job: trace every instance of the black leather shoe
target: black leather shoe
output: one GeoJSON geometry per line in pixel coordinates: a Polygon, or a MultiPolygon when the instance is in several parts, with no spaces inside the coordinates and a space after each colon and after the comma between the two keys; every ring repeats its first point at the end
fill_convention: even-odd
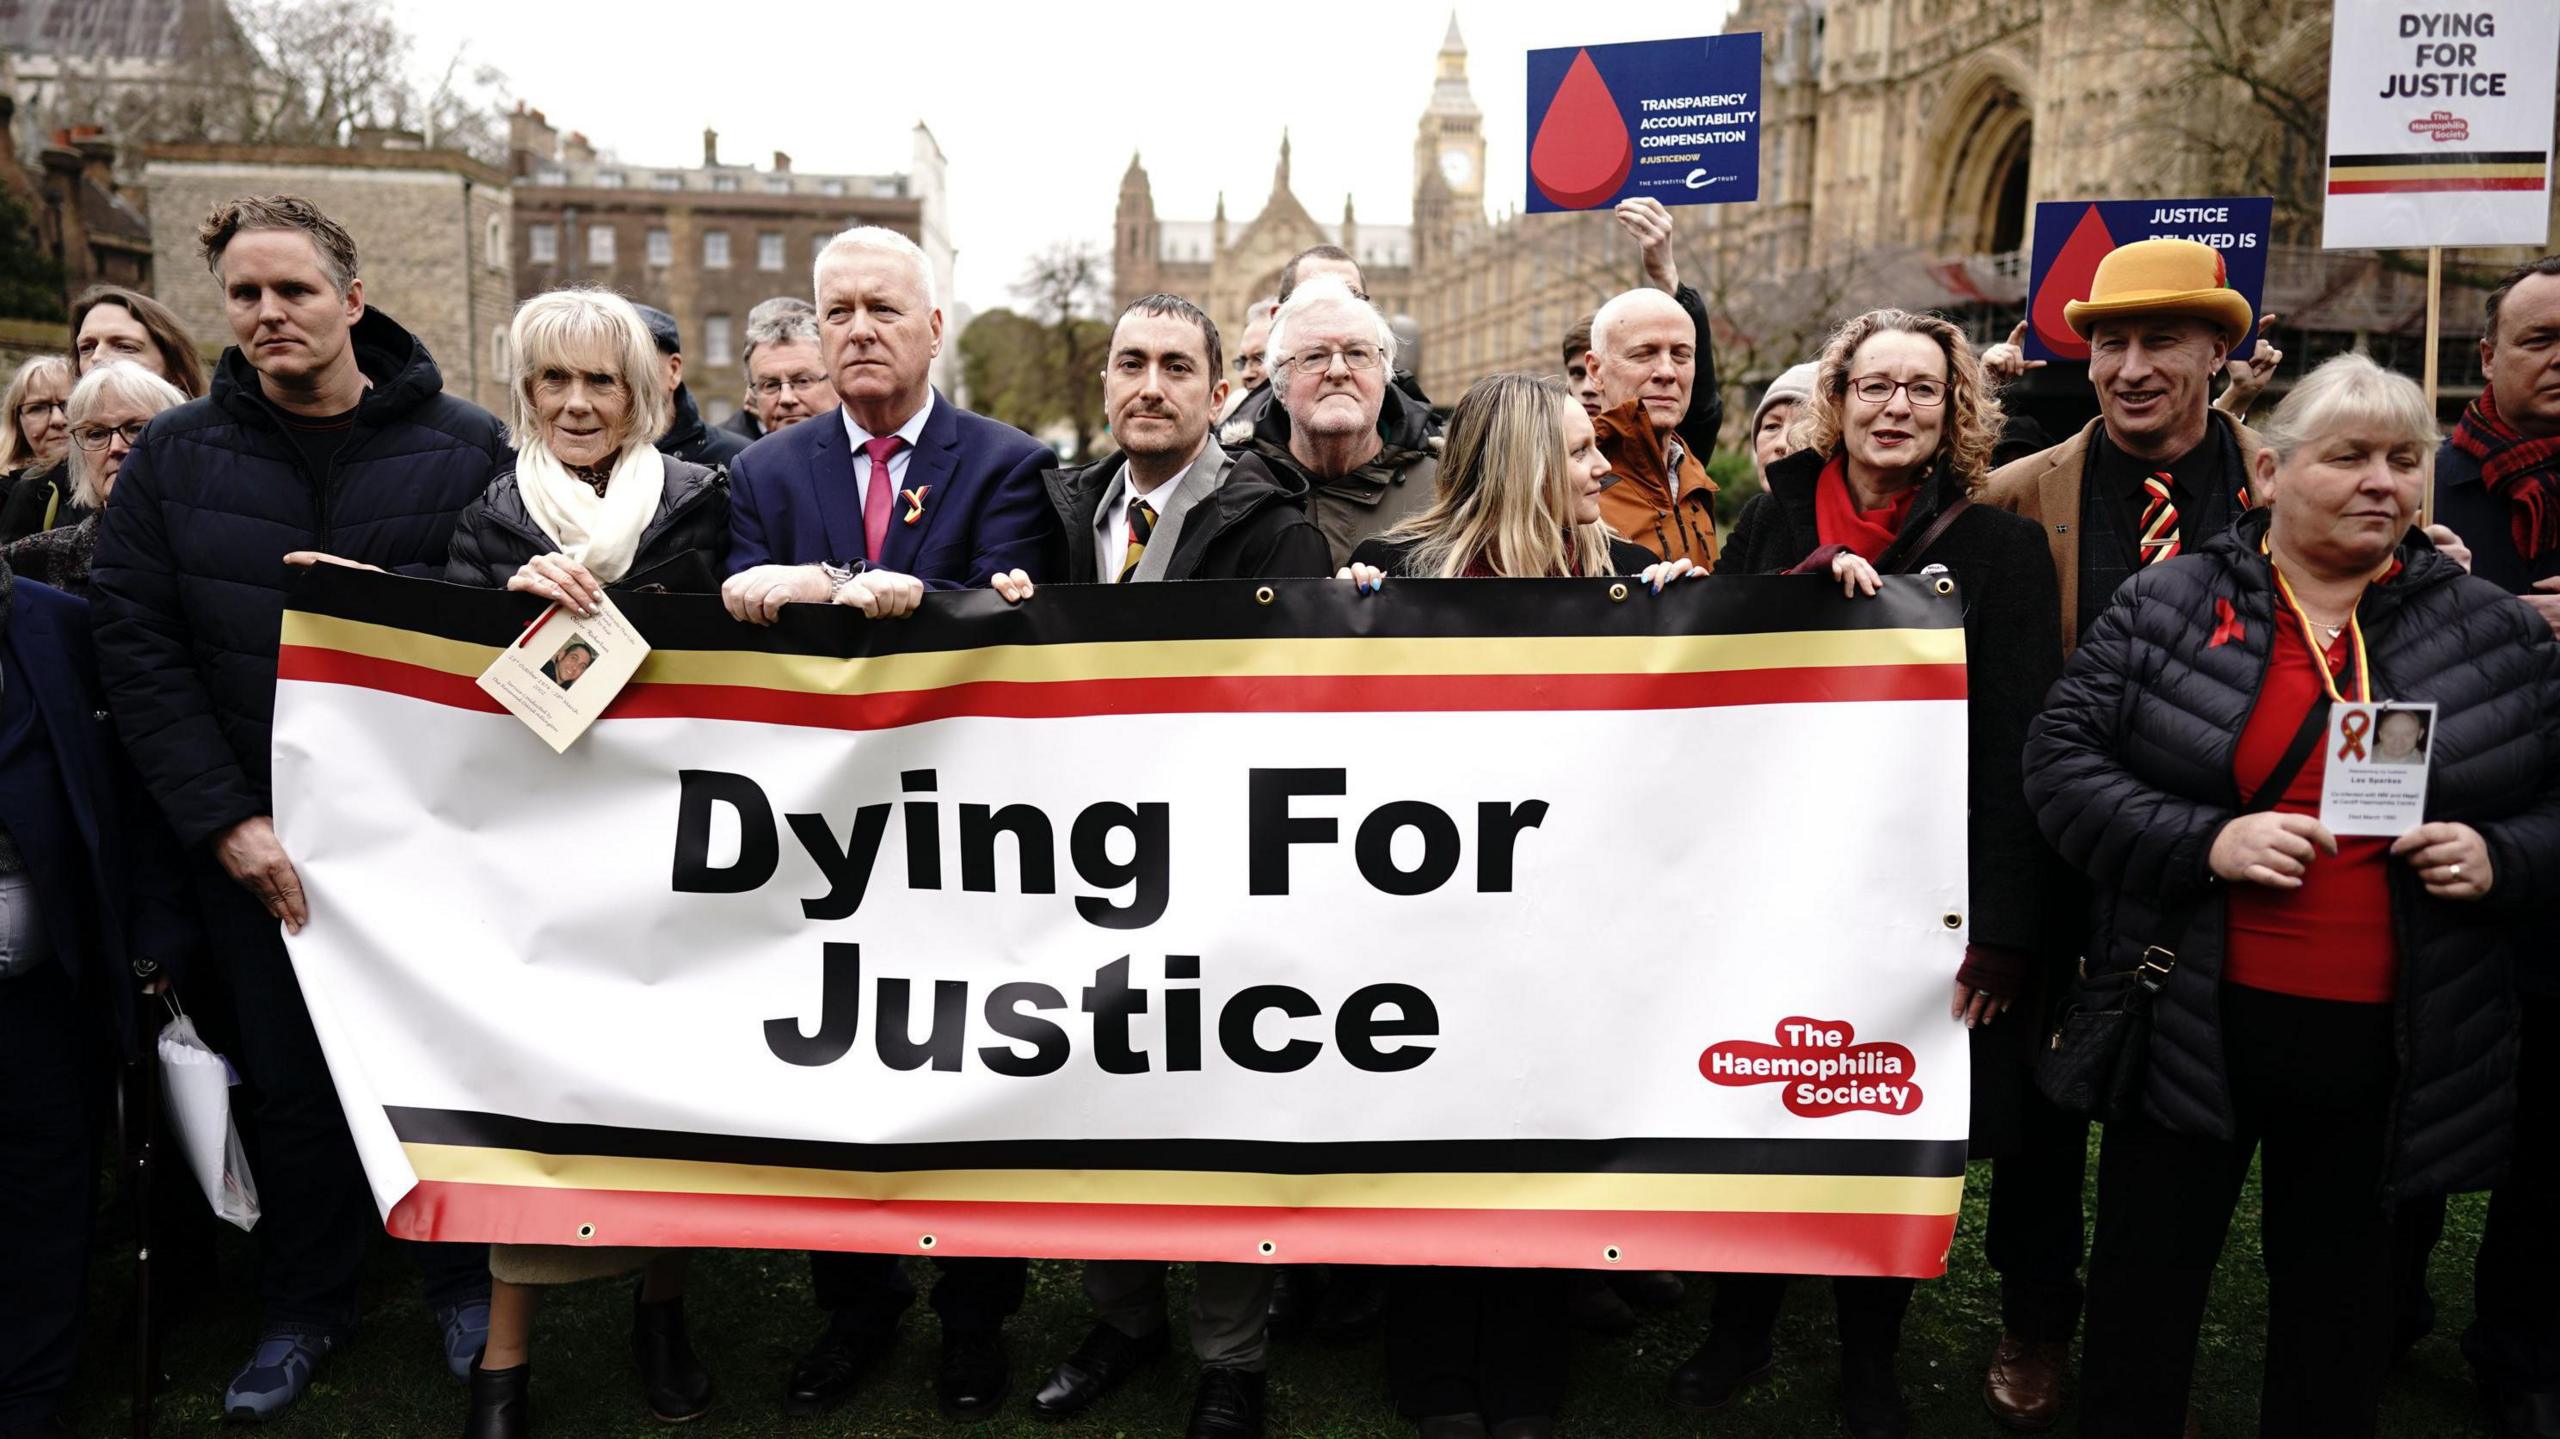
{"type": "Polygon", "coordinates": [[[1324,1287],[1325,1271],[1321,1265],[1283,1265],[1276,1272],[1266,1315],[1266,1333],[1270,1339],[1284,1342],[1296,1340],[1305,1334],[1324,1287]]]}
{"type": "Polygon", "coordinates": [[[664,1423],[682,1423],[698,1417],[709,1409],[713,1383],[695,1355],[686,1332],[682,1297],[652,1303],[640,1300],[635,1292],[632,1344],[634,1361],[640,1375],[644,1400],[652,1416],[664,1423]]]}
{"type": "Polygon", "coordinates": [[[1363,1342],[1382,1326],[1386,1304],[1386,1270],[1372,1266],[1330,1265],[1325,1290],[1313,1313],[1308,1331],[1313,1337],[1328,1344],[1345,1345],[1363,1342]]]}
{"type": "Polygon", "coordinates": [[[2547,1392],[2503,1391],[2494,1398],[2495,1420],[2494,1432],[2498,1439],[2560,1439],[2560,1393],[2547,1392]]]}
{"type": "Polygon", "coordinates": [[[1168,1354],[1170,1347],[1169,1328],[1161,1326],[1148,1335],[1132,1339],[1107,1323],[1097,1323],[1033,1396],[1029,1408],[1037,1418],[1060,1421],[1081,1414],[1117,1388],[1142,1367],[1168,1354]]]}
{"type": "Polygon", "coordinates": [[[1613,1272],[1607,1274],[1608,1283],[1627,1304],[1639,1311],[1654,1312],[1677,1307],[1686,1298],[1686,1285],[1678,1273],[1664,1271],[1613,1272]]]}
{"type": "Polygon", "coordinates": [[[531,1365],[527,1363],[496,1371],[484,1369],[475,1361],[469,1373],[469,1405],[463,1439],[529,1439],[533,1432],[529,1387],[531,1365]]]}
{"type": "Polygon", "coordinates": [[[1767,1379],[1773,1368],[1773,1351],[1767,1346],[1745,1348],[1711,1339],[1671,1373],[1669,1384],[1670,1398],[1682,1407],[1701,1412],[1718,1412],[1730,1405],[1746,1387],[1767,1379]]]}
{"type": "Polygon", "coordinates": [[[1187,1427],[1185,1439],[1260,1439],[1264,1432],[1266,1375],[1228,1367],[1212,1367],[1201,1370],[1187,1427]]]}
{"type": "Polygon", "coordinates": [[[1911,1429],[1906,1403],[1895,1370],[1892,1352],[1850,1351],[1843,1353],[1842,1423],[1853,1439],[1908,1439],[1911,1429]]]}
{"type": "Polygon", "coordinates": [[[1001,1402],[1009,1383],[1008,1360],[1000,1332],[946,1332],[943,1339],[936,1389],[938,1403],[946,1418],[970,1422],[991,1416],[1001,1402]]]}
{"type": "Polygon", "coordinates": [[[817,1341],[796,1361],[786,1380],[784,1401],[787,1411],[803,1414],[819,1412],[844,1402],[894,1345],[898,1332],[868,1333],[832,1320],[817,1341]]]}

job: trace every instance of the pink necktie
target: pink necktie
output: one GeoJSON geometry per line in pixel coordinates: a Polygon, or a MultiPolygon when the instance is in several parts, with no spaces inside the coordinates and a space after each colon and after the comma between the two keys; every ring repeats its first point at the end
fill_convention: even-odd
{"type": "Polygon", "coordinates": [[[863,504],[866,551],[866,558],[874,565],[881,563],[887,534],[895,487],[889,466],[890,457],[906,443],[901,437],[894,434],[867,440],[864,447],[870,463],[863,504]]]}

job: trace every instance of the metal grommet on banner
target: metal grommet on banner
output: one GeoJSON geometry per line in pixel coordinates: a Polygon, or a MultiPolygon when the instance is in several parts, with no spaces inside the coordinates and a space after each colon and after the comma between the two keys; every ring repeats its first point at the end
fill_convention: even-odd
{"type": "Polygon", "coordinates": [[[920,1249],[931,1250],[936,1246],[936,1238],[931,1234],[923,1234],[919,1240],[920,1249]]]}
{"type": "Polygon", "coordinates": [[[1618,1246],[1612,1245],[1604,1248],[1603,1253],[1604,1260],[1608,1263],[1614,1265],[1619,1263],[1622,1258],[1622,1252],[1618,1246]]]}
{"type": "Polygon", "coordinates": [[[1628,597],[1629,591],[1627,586],[1622,582],[1612,584],[1609,590],[1609,595],[1613,602],[1622,602],[1628,597]]]}
{"type": "Polygon", "coordinates": [[[1258,1248],[1260,1254],[1266,1257],[1276,1254],[1276,1245],[1273,1241],[1265,1240],[1259,1243],[1258,1248]]]}
{"type": "Polygon", "coordinates": [[[1951,911],[1942,915],[1942,923],[1948,930],[1956,930],[1963,927],[1964,919],[1960,913],[1951,911]]]}
{"type": "Polygon", "coordinates": [[[1268,605],[1274,602],[1275,593],[1272,587],[1266,585],[1258,588],[1255,597],[1258,604],[1268,605]]]}
{"type": "Polygon", "coordinates": [[[596,1233],[595,1226],[591,1223],[580,1225],[578,1232],[579,1239],[592,1239],[596,1233]]]}
{"type": "Polygon", "coordinates": [[[1932,587],[1935,593],[1941,596],[1952,594],[1954,587],[1954,581],[1950,577],[1940,576],[1933,583],[1932,587]]]}

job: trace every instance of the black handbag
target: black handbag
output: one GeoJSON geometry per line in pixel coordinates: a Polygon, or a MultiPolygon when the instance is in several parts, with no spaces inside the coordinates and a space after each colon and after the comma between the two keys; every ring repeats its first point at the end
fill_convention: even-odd
{"type": "MultiPolygon", "coordinates": [[[[2074,990],[2058,1015],[2046,1050],[2039,1057],[2034,1079],[2040,1091],[2061,1110],[2114,1120],[2137,1112],[2148,1065],[2153,1003],[2179,962],[2174,951],[2155,943],[2128,969],[2092,976],[2084,958],[2074,990]]],[[[2274,808],[2327,732],[2329,705],[2325,699],[2313,704],[2268,779],[2238,813],[2246,815],[2274,808]]]]}

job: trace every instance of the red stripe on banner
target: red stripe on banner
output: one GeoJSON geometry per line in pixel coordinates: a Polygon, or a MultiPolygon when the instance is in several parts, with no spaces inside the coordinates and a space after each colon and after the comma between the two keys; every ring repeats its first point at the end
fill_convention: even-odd
{"type": "MultiPolygon", "coordinates": [[[[1967,677],[1963,664],[1925,664],[1751,669],[1655,675],[1188,676],[1032,683],[993,681],[862,695],[833,695],[741,686],[636,683],[617,697],[602,718],[697,718],[851,730],[879,730],[949,718],[1059,718],[1141,713],[1570,711],[1667,709],[1762,704],[1965,699],[1967,677]]],[[[482,712],[504,712],[470,677],[342,651],[287,646],[279,654],[279,679],[346,684],[482,712]]]]}
{"type": "Polygon", "coordinates": [[[392,660],[332,649],[287,645],[279,648],[278,680],[330,683],[383,691],[452,707],[496,714],[508,713],[495,699],[477,686],[476,678],[392,660]]]}
{"type": "Polygon", "coordinates": [[[2539,191],[2545,188],[2545,179],[2541,177],[2448,177],[2425,179],[2369,180],[2331,179],[2327,192],[2334,194],[2418,193],[2449,193],[2495,191],[2539,191]]]}
{"type": "Polygon", "coordinates": [[[583,1190],[422,1181],[392,1209],[385,1226],[393,1236],[423,1240],[555,1244],[579,1233],[605,1246],[824,1249],[967,1256],[1606,1268],[1613,1247],[1621,1267],[1642,1270],[1890,1275],[1932,1279],[1945,1273],[1955,1215],[1728,1212],[1462,1210],[851,1201],[810,1197],[583,1190]]]}

